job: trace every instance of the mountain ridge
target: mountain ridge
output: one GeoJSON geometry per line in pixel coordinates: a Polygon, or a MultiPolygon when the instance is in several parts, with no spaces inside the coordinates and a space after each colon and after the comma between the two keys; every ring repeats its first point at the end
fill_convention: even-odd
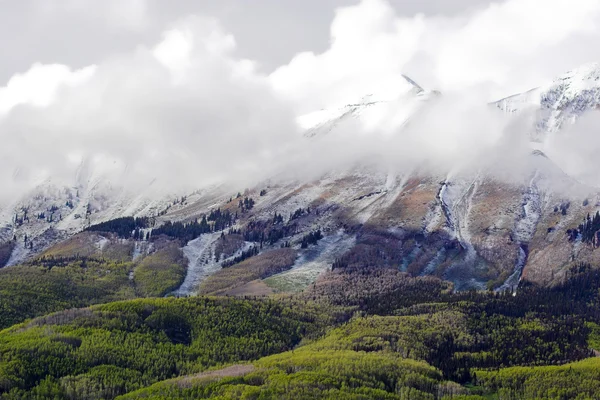
{"type": "MultiPolygon", "coordinates": [[[[43,253],[49,247],[76,234],[91,225],[122,216],[148,216],[154,219],[157,227],[168,221],[190,222],[218,209],[241,214],[232,229],[247,233],[256,223],[264,224],[263,234],[280,229],[268,222],[278,215],[284,215],[285,226],[295,226],[292,234],[261,248],[263,252],[268,252],[288,243],[301,254],[290,270],[267,280],[272,287],[304,287],[338,261],[355,266],[377,264],[397,268],[415,275],[433,275],[452,281],[457,289],[515,289],[522,277],[543,284],[556,283],[575,260],[590,262],[600,259],[595,250],[577,240],[569,241],[566,231],[577,227],[589,212],[593,214],[600,203],[598,190],[581,184],[565,173],[540,151],[534,150],[526,160],[527,167],[521,181],[511,183],[500,180],[490,171],[456,172],[452,174],[435,174],[417,169],[400,173],[385,168],[360,166],[330,173],[311,181],[264,183],[248,190],[240,197],[253,199],[254,207],[246,210],[238,208],[235,191],[226,186],[208,187],[186,196],[165,196],[147,200],[144,193],[133,196],[102,181],[92,182],[73,188],[62,188],[49,183],[9,209],[4,210],[0,241],[9,242],[16,239],[8,265],[14,265],[43,253]],[[305,236],[317,230],[330,239],[316,244],[312,256],[299,244],[305,236]],[[304,210],[297,219],[291,219],[297,210],[304,210]],[[546,268],[549,258],[553,260],[551,269],[546,268]]],[[[345,120],[362,121],[371,110],[393,103],[407,106],[405,124],[438,93],[425,90],[406,76],[410,87],[396,98],[380,101],[372,96],[357,104],[350,104],[333,113],[326,111],[321,120],[307,129],[305,135],[310,140],[335,132],[343,132],[345,120]]],[[[219,269],[223,259],[216,252],[219,235],[213,235],[211,241],[201,248],[184,250],[202,263],[188,269],[205,279],[219,269]]],[[[556,79],[555,90],[596,87],[590,84],[573,85],[573,80],[581,77],[595,81],[589,66],[556,79]]],[[[503,111],[525,112],[520,96],[537,95],[540,89],[495,102],[503,111]]],[[[595,104],[595,97],[583,89],[583,105],[595,104]]],[[[191,277],[188,281],[198,283],[185,290],[188,294],[196,291],[200,282],[191,277]]],[[[575,122],[564,114],[563,122],[575,122]]],[[[551,103],[540,102],[541,109],[551,103]]],[[[253,242],[246,240],[245,249],[253,242]]],[[[184,249],[191,244],[181,243],[184,249]]]]}

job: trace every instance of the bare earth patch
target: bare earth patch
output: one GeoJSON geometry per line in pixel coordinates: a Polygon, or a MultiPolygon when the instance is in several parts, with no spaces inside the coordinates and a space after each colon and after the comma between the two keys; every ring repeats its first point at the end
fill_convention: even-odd
{"type": "Polygon", "coordinates": [[[177,381],[177,386],[184,388],[188,388],[192,387],[195,381],[200,380],[220,379],[228,377],[239,377],[247,374],[254,371],[255,367],[250,364],[243,365],[239,364],[228,367],[219,370],[209,371],[185,377],[177,381]]]}
{"type": "Polygon", "coordinates": [[[296,250],[289,248],[268,250],[258,255],[245,260],[230,267],[223,268],[203,281],[200,285],[199,290],[199,294],[222,295],[258,279],[264,279],[290,269],[296,260],[297,256],[296,250]]]}

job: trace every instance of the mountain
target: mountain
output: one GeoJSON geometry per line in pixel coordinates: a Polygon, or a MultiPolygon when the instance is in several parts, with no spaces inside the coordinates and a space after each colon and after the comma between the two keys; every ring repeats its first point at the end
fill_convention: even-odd
{"type": "Polygon", "coordinates": [[[590,63],[574,69],[555,79],[552,83],[536,88],[524,93],[511,96],[493,103],[501,110],[512,113],[519,113],[530,112],[535,114],[535,127],[531,136],[533,141],[542,141],[548,134],[559,131],[565,124],[573,123],[585,112],[596,109],[600,106],[600,63],[590,63]]]}
{"type": "MultiPolygon", "coordinates": [[[[104,241],[126,240],[81,231],[98,223],[126,216],[149,217],[152,222],[143,232],[163,232],[178,240],[188,261],[187,275],[175,293],[180,296],[195,293],[244,294],[302,290],[315,281],[320,274],[332,268],[354,270],[374,267],[398,269],[414,276],[433,275],[452,282],[455,289],[515,289],[523,278],[546,286],[560,282],[572,265],[581,262],[599,263],[599,253],[593,244],[583,241],[579,226],[600,207],[600,196],[597,189],[585,186],[566,174],[540,151],[534,151],[523,160],[522,178],[511,181],[500,179],[492,170],[460,171],[433,174],[421,168],[400,172],[373,165],[359,165],[331,172],[311,181],[269,181],[245,190],[224,186],[207,187],[185,196],[153,192],[150,184],[146,192],[132,194],[99,179],[81,178],[74,188],[47,182],[2,212],[0,222],[0,241],[10,255],[3,264],[14,265],[46,254],[77,236],[97,242],[95,253],[103,257],[104,241]],[[205,215],[211,227],[224,219],[227,214],[227,224],[198,235],[187,235],[205,215]]],[[[599,68],[593,63],[568,73],[549,85],[499,101],[495,105],[508,113],[535,112],[537,123],[532,135],[536,141],[600,105],[599,68]]],[[[318,140],[326,135],[344,131],[346,121],[368,123],[393,104],[399,127],[417,118],[441,94],[423,89],[407,77],[407,92],[389,96],[371,94],[340,108],[315,112],[299,118],[307,140],[318,140]]],[[[139,245],[139,239],[131,249],[131,259],[153,252],[153,245],[139,245]]]]}
{"type": "Polygon", "coordinates": [[[350,120],[360,120],[367,121],[371,119],[377,119],[379,114],[387,109],[391,105],[395,105],[400,112],[396,116],[398,124],[402,125],[406,123],[433,97],[439,94],[438,92],[425,90],[410,78],[404,75],[402,76],[406,83],[406,90],[401,93],[372,93],[363,96],[357,101],[338,108],[320,110],[301,116],[297,119],[298,124],[304,129],[306,138],[325,135],[335,129],[341,129],[344,122],[350,120]]]}

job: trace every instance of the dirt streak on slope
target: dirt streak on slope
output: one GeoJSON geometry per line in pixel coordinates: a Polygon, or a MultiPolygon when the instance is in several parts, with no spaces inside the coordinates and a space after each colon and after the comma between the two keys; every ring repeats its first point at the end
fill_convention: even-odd
{"type": "Polygon", "coordinates": [[[214,379],[216,380],[228,377],[239,377],[247,374],[254,371],[255,367],[251,364],[245,365],[237,364],[219,370],[209,371],[185,377],[181,379],[177,380],[177,386],[184,388],[188,388],[192,387],[195,382],[201,379],[204,380],[210,380],[214,379]]]}

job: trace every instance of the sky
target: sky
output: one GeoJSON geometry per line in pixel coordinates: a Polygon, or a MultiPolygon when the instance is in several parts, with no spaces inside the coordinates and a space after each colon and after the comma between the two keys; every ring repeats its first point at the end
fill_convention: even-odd
{"type": "MultiPolygon", "coordinates": [[[[258,61],[266,73],[286,63],[297,53],[303,51],[323,52],[329,45],[329,29],[337,8],[359,3],[351,0],[306,0],[302,1],[276,0],[219,0],[172,0],[167,2],[160,0],[0,0],[0,47],[5,55],[0,67],[0,82],[6,82],[14,73],[26,71],[33,63],[59,63],[78,68],[97,63],[116,53],[127,52],[142,44],[148,46],[157,42],[166,27],[190,15],[201,15],[216,17],[227,30],[236,37],[238,56],[258,61]]],[[[393,0],[389,3],[400,15],[413,16],[418,13],[429,15],[454,15],[486,6],[489,2],[485,0],[393,0]]]]}
{"type": "MultiPolygon", "coordinates": [[[[315,149],[307,146],[295,118],[313,111],[333,108],[354,102],[369,94],[377,98],[394,98],[410,89],[402,75],[407,75],[428,90],[440,90],[450,101],[438,113],[439,124],[422,124],[419,132],[412,131],[415,148],[397,145],[389,158],[419,154],[424,160],[443,156],[450,162],[480,155],[505,136],[508,124],[488,115],[485,103],[547,83],[562,72],[591,61],[600,61],[600,0],[452,0],[346,0],[283,1],[279,0],[172,0],[0,0],[0,47],[3,51],[0,72],[0,181],[5,189],[0,204],[21,194],[48,177],[68,182],[76,177],[101,175],[132,187],[158,181],[189,188],[216,181],[264,176],[296,163],[314,162],[315,149]],[[470,146],[442,146],[459,142],[470,146]]],[[[390,149],[382,139],[376,147],[364,145],[364,132],[354,126],[339,140],[322,143],[324,155],[332,148],[355,156],[364,146],[372,153],[390,149]]],[[[378,130],[389,132],[390,126],[378,126],[378,130]]]]}

